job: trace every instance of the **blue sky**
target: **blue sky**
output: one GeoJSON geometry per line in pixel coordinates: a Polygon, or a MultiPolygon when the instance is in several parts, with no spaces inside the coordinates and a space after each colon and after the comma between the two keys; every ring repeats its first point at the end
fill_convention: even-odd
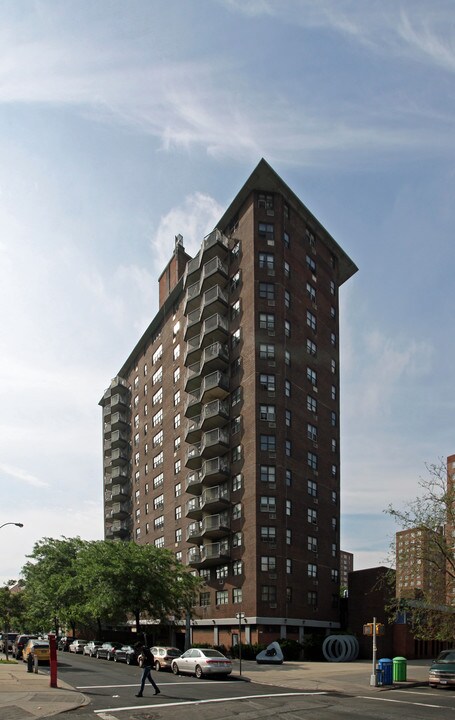
{"type": "Polygon", "coordinates": [[[35,541],[45,535],[102,538],[101,416],[98,399],[157,310],[157,277],[172,251],[175,234],[182,233],[187,251],[195,251],[262,156],[266,158],[359,266],[359,272],[341,290],[342,418],[342,548],[354,552],[356,569],[384,563],[395,527],[383,512],[390,502],[399,505],[414,496],[426,463],[455,452],[454,419],[455,364],[453,358],[455,183],[454,81],[455,69],[455,7],[452,0],[132,0],[4,0],[0,5],[0,266],[2,270],[0,344],[1,401],[0,464],[1,501],[0,522],[22,521],[25,528],[3,527],[0,580],[17,577],[35,541]]]}

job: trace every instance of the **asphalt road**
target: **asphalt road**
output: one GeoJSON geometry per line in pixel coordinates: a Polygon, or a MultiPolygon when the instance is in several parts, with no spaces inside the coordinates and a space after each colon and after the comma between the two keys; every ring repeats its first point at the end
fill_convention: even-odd
{"type": "Polygon", "coordinates": [[[435,690],[424,686],[402,689],[391,689],[380,693],[367,691],[361,694],[292,691],[287,688],[242,681],[238,679],[197,679],[190,676],[176,676],[167,672],[153,673],[162,693],[155,697],[150,683],[146,688],[143,698],[136,698],[141,672],[138,667],[66,653],[59,653],[58,676],[85,694],[91,701],[87,707],[71,713],[72,720],[140,720],[174,720],[177,710],[181,720],[222,720],[234,717],[238,720],[251,720],[269,718],[276,720],[401,720],[455,720],[455,689],[435,690]]]}

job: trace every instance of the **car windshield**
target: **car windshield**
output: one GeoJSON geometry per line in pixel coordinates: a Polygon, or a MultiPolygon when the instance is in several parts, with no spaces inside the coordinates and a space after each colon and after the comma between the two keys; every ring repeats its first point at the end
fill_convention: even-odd
{"type": "Polygon", "coordinates": [[[171,648],[167,650],[167,655],[171,656],[172,657],[178,657],[182,654],[181,653],[178,649],[176,649],[171,648]]]}
{"type": "Polygon", "coordinates": [[[34,648],[47,648],[49,647],[49,643],[43,642],[34,642],[33,645],[34,648]]]}
{"type": "Polygon", "coordinates": [[[206,649],[207,650],[203,650],[204,655],[207,657],[224,657],[220,652],[216,650],[206,649]]]}
{"type": "Polygon", "coordinates": [[[438,656],[437,661],[439,663],[451,663],[455,662],[455,651],[444,651],[438,656]]]}

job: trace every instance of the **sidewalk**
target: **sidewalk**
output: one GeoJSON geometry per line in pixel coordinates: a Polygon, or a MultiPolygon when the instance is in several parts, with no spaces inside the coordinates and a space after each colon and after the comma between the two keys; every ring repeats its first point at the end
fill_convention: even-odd
{"type": "Polygon", "coordinates": [[[51,688],[49,684],[50,678],[41,668],[38,673],[28,673],[26,663],[12,661],[0,664],[0,720],[29,720],[47,717],[86,705],[90,701],[83,694],[75,690],[70,685],[58,679],[58,688],[51,688]]]}
{"type": "MultiPolygon", "coordinates": [[[[372,671],[372,661],[361,660],[350,663],[299,662],[287,662],[280,665],[259,665],[254,661],[242,661],[242,671],[240,675],[240,662],[235,659],[232,677],[241,680],[303,691],[338,692],[345,694],[359,694],[367,691],[382,692],[389,690],[391,686],[378,687],[370,686],[370,678],[372,671]]],[[[38,674],[28,673],[26,665],[20,662],[11,661],[0,665],[0,720],[31,720],[35,718],[44,718],[81,707],[89,703],[89,699],[66,683],[58,678],[58,688],[51,688],[49,684],[49,676],[46,672],[47,668],[41,669],[38,674]]],[[[394,687],[406,687],[427,683],[430,660],[408,661],[406,682],[394,683],[394,687]]]]}

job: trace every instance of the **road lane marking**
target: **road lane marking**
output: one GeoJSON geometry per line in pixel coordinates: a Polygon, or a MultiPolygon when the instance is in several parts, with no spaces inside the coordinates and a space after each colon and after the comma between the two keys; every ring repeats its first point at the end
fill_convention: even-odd
{"type": "Polygon", "coordinates": [[[95,714],[99,715],[103,713],[115,713],[125,711],[131,711],[172,707],[177,707],[193,705],[228,702],[244,700],[249,700],[265,698],[276,698],[296,696],[305,696],[326,695],[326,691],[303,692],[275,693],[262,694],[254,695],[240,696],[225,698],[217,698],[201,700],[187,701],[181,701],[148,705],[140,705],[126,706],[118,708],[106,708],[98,710],[94,710],[95,714]]]}
{"type": "MultiPolygon", "coordinates": [[[[101,689],[137,687],[140,685],[140,679],[136,682],[131,684],[127,684],[103,685],[75,686],[77,690],[101,689]]],[[[212,685],[217,684],[227,684],[221,681],[213,681],[209,680],[205,681],[202,680],[198,681],[179,681],[168,683],[170,682],[165,683],[159,682],[160,689],[162,687],[171,687],[175,685],[197,685],[208,684],[212,685]]]]}
{"type": "Polygon", "coordinates": [[[375,697],[367,696],[356,696],[357,698],[362,699],[372,700],[392,703],[401,704],[405,704],[440,709],[446,708],[446,706],[435,705],[435,704],[402,701],[400,700],[395,700],[390,698],[386,698],[374,696],[375,697]]]}

